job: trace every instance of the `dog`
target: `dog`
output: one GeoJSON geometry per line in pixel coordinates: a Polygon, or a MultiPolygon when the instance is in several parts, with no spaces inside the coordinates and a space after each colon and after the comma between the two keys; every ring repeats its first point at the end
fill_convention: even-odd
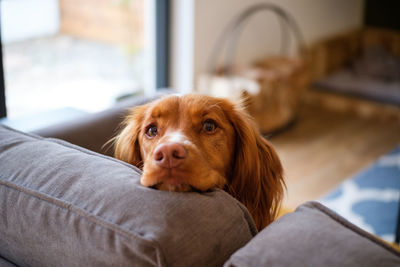
{"type": "Polygon", "coordinates": [[[275,219],[282,199],[285,186],[283,175],[283,170],[279,157],[271,144],[260,135],[253,121],[244,109],[226,99],[194,94],[180,96],[171,95],[130,110],[122,125],[122,129],[115,139],[115,157],[121,160],[136,166],[144,171],[140,180],[141,185],[161,190],[181,192],[194,191],[206,191],[212,188],[221,188],[227,192],[246,206],[253,218],[257,228],[261,230],[275,219]]]}

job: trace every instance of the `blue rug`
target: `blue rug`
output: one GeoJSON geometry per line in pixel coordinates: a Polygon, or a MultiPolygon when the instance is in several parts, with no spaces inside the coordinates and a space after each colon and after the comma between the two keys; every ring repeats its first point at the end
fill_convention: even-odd
{"type": "Polygon", "coordinates": [[[389,242],[394,242],[397,224],[400,196],[400,144],[396,149],[378,159],[373,165],[352,178],[347,180],[321,200],[320,202],[362,229],[374,234],[389,242]]]}

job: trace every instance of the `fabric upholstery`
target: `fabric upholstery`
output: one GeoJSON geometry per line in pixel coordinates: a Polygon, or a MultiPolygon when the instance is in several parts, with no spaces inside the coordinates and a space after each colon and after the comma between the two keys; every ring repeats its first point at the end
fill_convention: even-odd
{"type": "Polygon", "coordinates": [[[171,91],[165,90],[160,90],[158,94],[156,94],[152,97],[138,97],[129,99],[122,101],[110,108],[101,112],[90,114],[83,116],[78,119],[69,121],[54,125],[34,131],[33,133],[45,137],[49,137],[61,139],[73,144],[86,148],[92,151],[111,156],[113,155],[112,145],[105,145],[110,139],[116,135],[120,124],[125,116],[127,115],[128,109],[135,106],[144,104],[167,94],[171,93],[171,91]]]}
{"type": "Polygon", "coordinates": [[[3,267],[15,267],[16,265],[10,262],[5,259],[0,257],[0,266],[3,267]]]}
{"type": "Polygon", "coordinates": [[[141,173],[137,168],[112,158],[78,147],[57,139],[47,139],[22,133],[0,126],[0,256],[19,266],[193,266],[221,266],[238,249],[246,244],[257,232],[247,210],[237,201],[221,190],[216,190],[204,193],[179,193],[159,191],[140,186],[139,179],[141,173]]]}
{"type": "Polygon", "coordinates": [[[295,212],[285,215],[260,232],[255,238],[244,247],[235,253],[224,266],[228,267],[235,266],[252,266],[256,267],[269,266],[322,266],[326,267],[333,266],[400,266],[400,253],[385,243],[380,241],[370,234],[353,225],[318,202],[309,202],[297,208],[295,212]]]}

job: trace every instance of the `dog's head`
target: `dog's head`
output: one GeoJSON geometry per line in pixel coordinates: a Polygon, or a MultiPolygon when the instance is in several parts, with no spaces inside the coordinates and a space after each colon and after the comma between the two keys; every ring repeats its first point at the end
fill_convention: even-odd
{"type": "Polygon", "coordinates": [[[140,181],[142,185],[162,190],[177,191],[205,191],[214,187],[223,188],[246,206],[254,218],[258,228],[264,227],[274,219],[283,194],[282,166],[276,153],[272,147],[258,132],[252,121],[247,114],[228,100],[199,95],[186,95],[181,97],[177,96],[169,96],[142,106],[132,109],[124,122],[124,128],[116,139],[115,157],[143,169],[143,174],[140,181]]]}

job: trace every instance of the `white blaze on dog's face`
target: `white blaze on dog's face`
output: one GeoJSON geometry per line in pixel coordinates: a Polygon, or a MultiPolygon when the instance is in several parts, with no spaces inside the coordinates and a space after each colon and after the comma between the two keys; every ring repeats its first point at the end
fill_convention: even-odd
{"type": "Polygon", "coordinates": [[[142,185],[170,191],[184,191],[197,190],[204,191],[214,187],[224,187],[230,174],[235,144],[235,132],[225,113],[221,103],[216,98],[199,98],[187,96],[180,97],[172,96],[147,105],[144,116],[140,122],[140,131],[138,138],[140,153],[143,163],[143,174],[141,178],[142,185]]]}

